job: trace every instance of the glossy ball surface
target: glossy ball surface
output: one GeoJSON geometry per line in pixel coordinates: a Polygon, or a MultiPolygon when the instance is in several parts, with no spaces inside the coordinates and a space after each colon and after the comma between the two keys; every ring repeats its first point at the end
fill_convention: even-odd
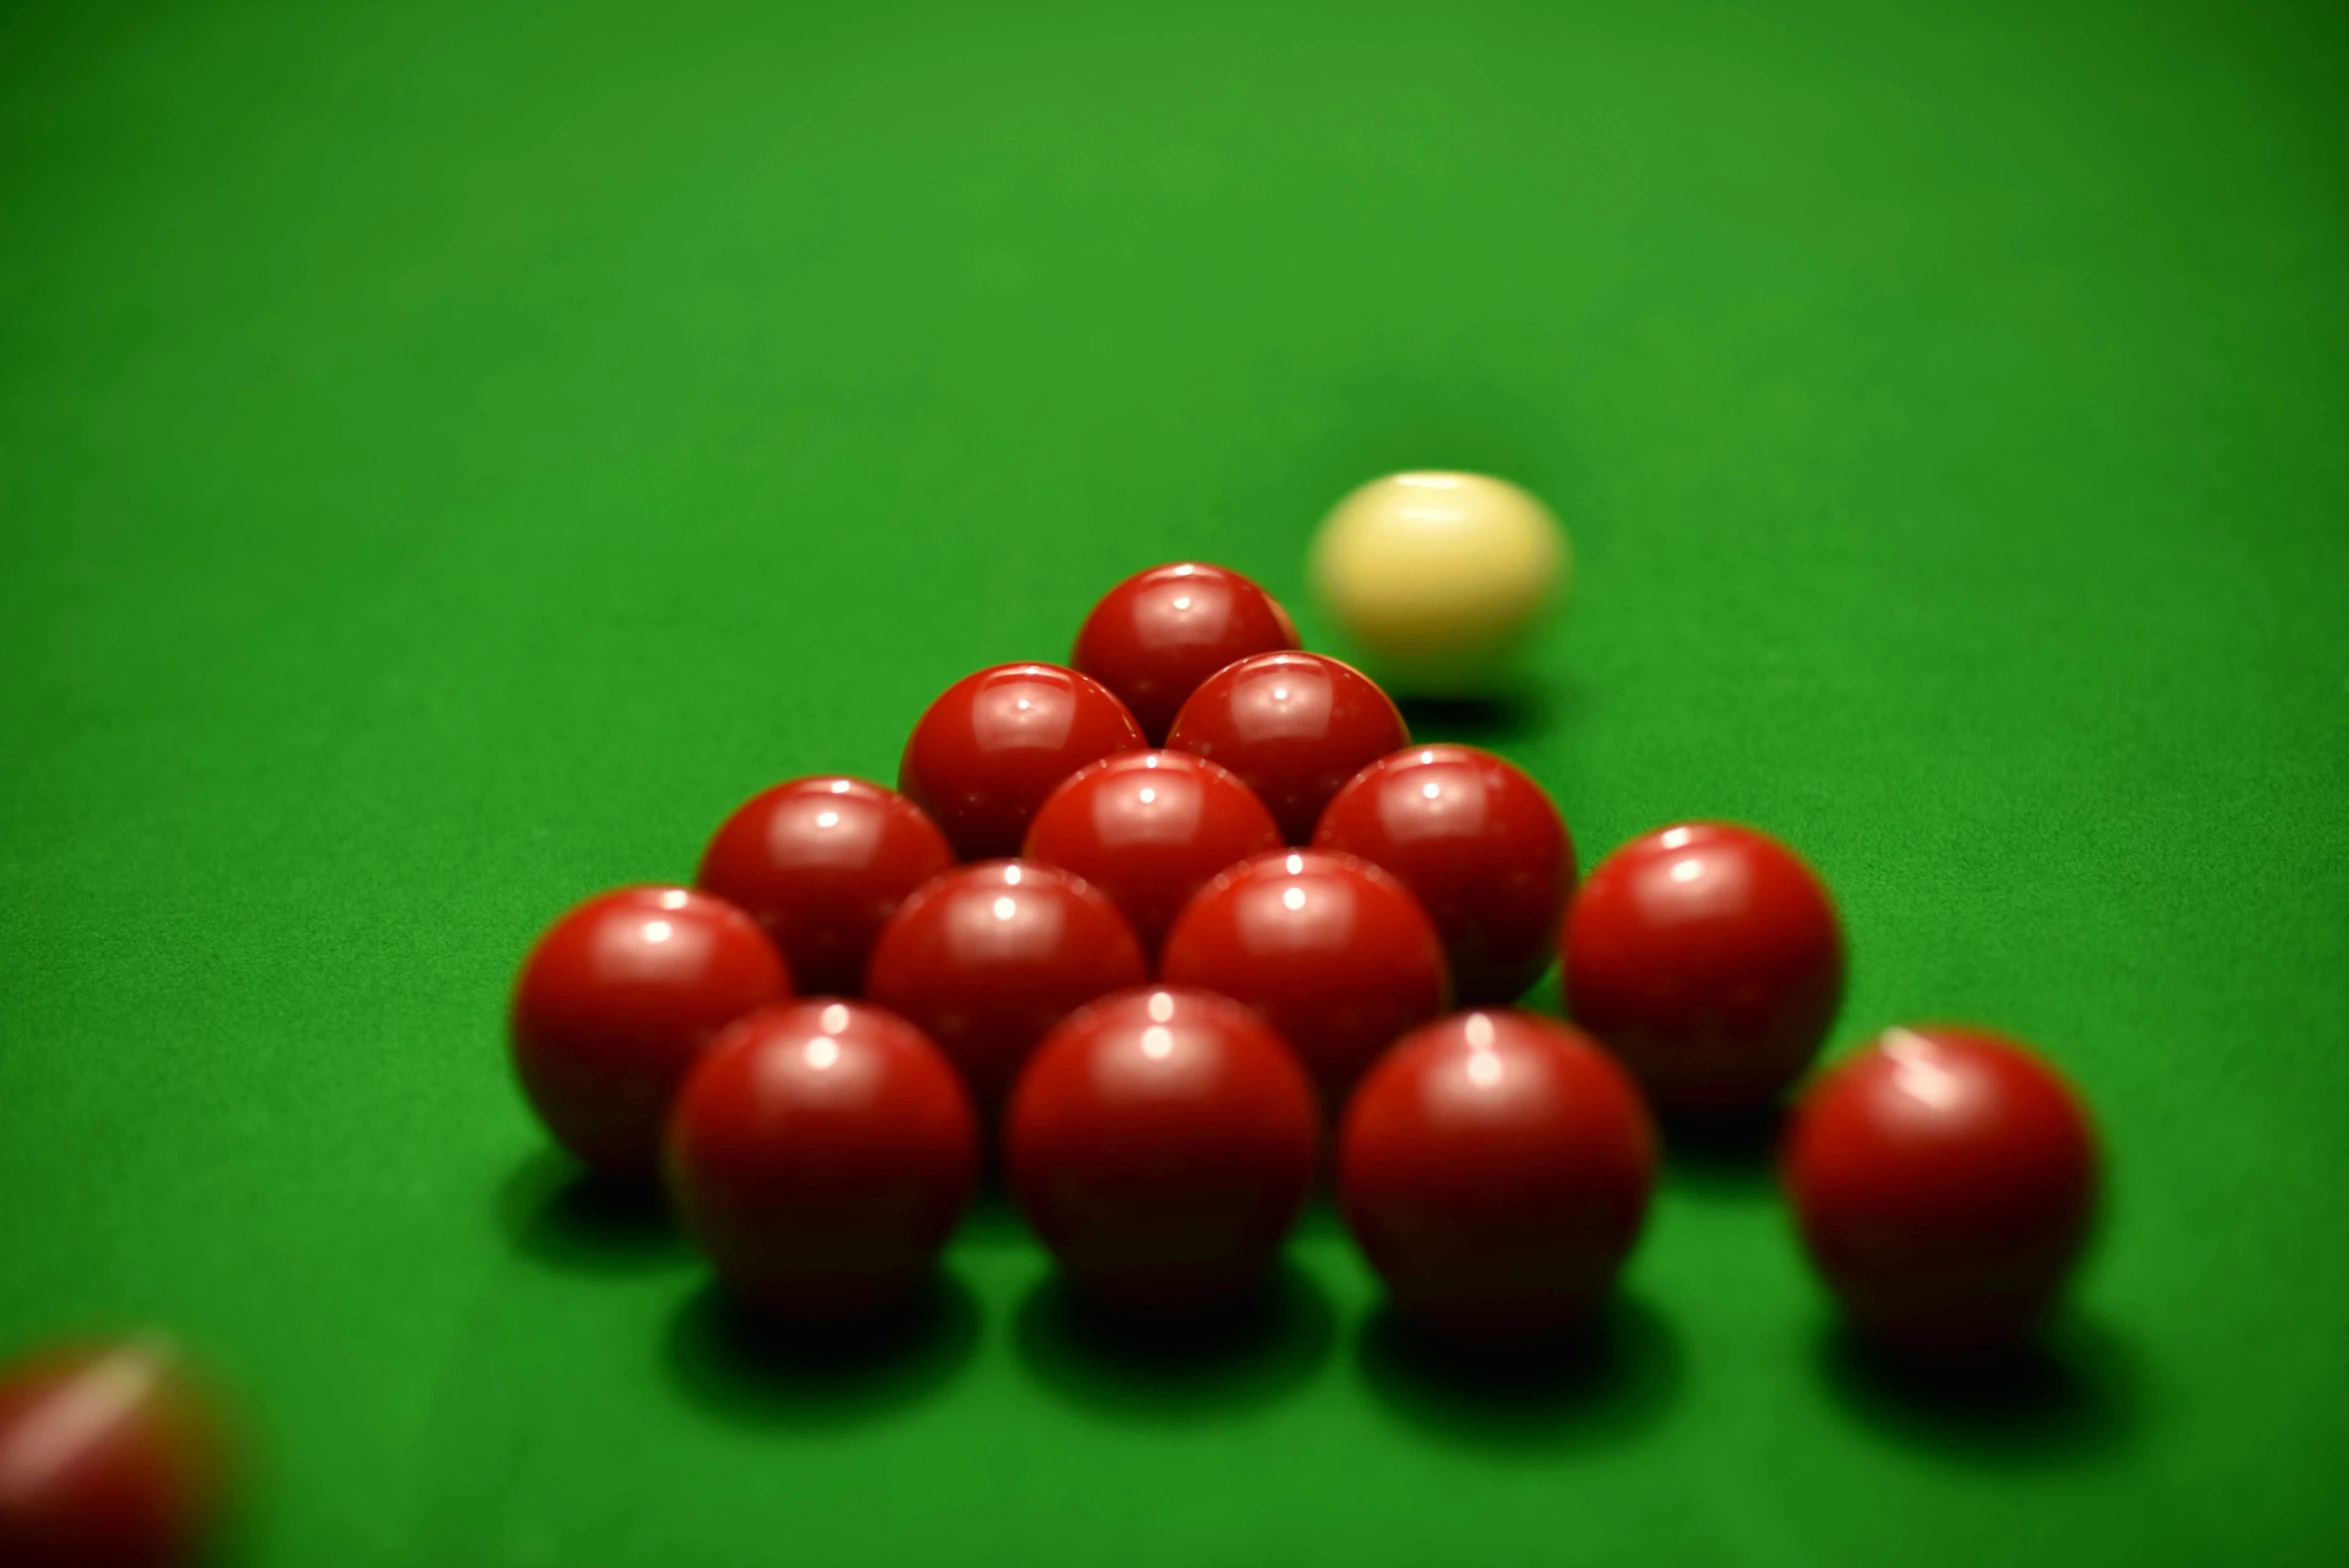
{"type": "Polygon", "coordinates": [[[2010,1348],[2043,1320],[2083,1252],[2096,1207],[2100,1163],[2091,1122],[2072,1089],[2043,1059],[2011,1039],[1978,1029],[1929,1026],[1887,1030],[1872,1046],[1834,1067],[1802,1098],[1785,1147],[1781,1170],[1809,1256],[1860,1333],[1888,1348],[1928,1354],[2010,1348]]]}
{"type": "Polygon", "coordinates": [[[1478,748],[1441,744],[1417,747],[1385,757],[1353,779],[1331,804],[1314,839],[1317,847],[1350,853],[1382,867],[1407,886],[1431,918],[1445,944],[1457,997],[1464,1006],[1514,1001],[1543,971],[1555,956],[1557,933],[1574,886],[1575,856],[1565,823],[1545,791],[1514,765],[1478,748]]]}
{"type": "Polygon", "coordinates": [[[917,890],[884,928],[874,948],[865,986],[868,999],[901,1014],[928,1035],[952,1062],[984,1110],[999,1102],[1030,1053],[1051,1029],[1081,1004],[1148,979],[1148,961],[1128,922],[1106,896],[1068,871],[1027,862],[1002,861],[957,868],[917,890]]]}
{"type": "Polygon", "coordinates": [[[1263,1278],[1305,1202],[1316,1164],[1316,1109],[1310,1083],[1279,1038],[1250,1009],[1209,993],[1164,987],[1124,992],[1083,1009],[1053,1031],[1023,1073],[1008,1110],[1004,1133],[1007,1170],[1015,1199],[1076,1292],[1088,1300],[1129,1311],[1184,1311],[1214,1307],[1241,1295],[1263,1278]]]}
{"type": "Polygon", "coordinates": [[[1148,743],[1132,714],[1108,689],[1086,675],[1048,664],[1012,664],[983,669],[953,684],[930,705],[913,730],[901,759],[898,788],[935,821],[963,860],[1015,856],[1036,809],[1075,769],[1106,756],[1142,748],[1148,743]]]}
{"type": "Polygon", "coordinates": [[[605,893],[566,912],[539,940],[522,967],[511,1009],[511,1054],[526,1097],[549,1132],[578,1159],[598,1170],[626,1177],[657,1174],[662,1130],[677,1089],[698,1054],[720,1029],[744,1014],[792,995],[789,970],[751,916],[712,894],[673,887],[641,886],[605,893]]]}
{"type": "Polygon", "coordinates": [[[1691,822],[1647,834],[1618,849],[1593,871],[1570,913],[1562,947],[1568,1012],[1629,1064],[1660,1111],[1704,1117],[1752,1110],[1774,1101],[1815,1059],[1841,1002],[1844,948],[1835,910],[1820,879],[1791,849],[1752,828],[1691,822]]]}
{"type": "Polygon", "coordinates": [[[1127,704],[1154,746],[1162,743],[1179,709],[1200,684],[1226,665],[1255,654],[1297,648],[1299,639],[1285,611],[1254,582],[1227,568],[1201,563],[1178,563],[1148,569],[1118,584],[1091,610],[1076,639],[1071,664],[1100,682],[1127,704]]]}
{"type": "Polygon", "coordinates": [[[1290,850],[1261,855],[1219,875],[1184,907],[1164,947],[1159,975],[1168,984],[1217,992],[1254,1008],[1290,1046],[1331,1104],[1337,1104],[1382,1051],[1408,1031],[1441,1015],[1451,1007],[1449,971],[1439,937],[1424,911],[1397,879],[1367,862],[1323,850],[1290,850]]]}
{"type": "Polygon", "coordinates": [[[1596,1041],[1555,1020],[1496,1010],[1455,1015],[1412,1032],[1374,1066],[1349,1105],[1340,1136],[1337,1185],[1347,1224],[1402,1315],[1430,1331],[1473,1339],[1535,1336],[1571,1328],[1601,1307],[1641,1230],[1654,1181],[1655,1134],[1633,1082],[1596,1041]]]}
{"type": "Polygon", "coordinates": [[[227,1503],[229,1458],[226,1432],[206,1397],[188,1382],[171,1347],[159,1340],[117,1346],[59,1349],[30,1356],[0,1371],[0,1560],[14,1568],[188,1568],[206,1560],[227,1503]]]}
{"type": "Polygon", "coordinates": [[[1114,756],[1078,770],[1047,799],[1030,826],[1022,857],[1072,871],[1106,894],[1126,914],[1146,952],[1155,953],[1187,899],[1219,872],[1247,857],[1280,846],[1281,834],[1268,809],[1235,775],[1215,764],[1183,752],[1153,751],[1114,756]]]}
{"type": "Polygon", "coordinates": [[[701,888],[728,900],[756,919],[783,954],[798,992],[811,995],[854,995],[860,987],[870,948],[880,928],[909,893],[954,864],[953,851],[936,825],[910,799],[877,785],[845,776],[817,776],[781,783],[749,799],[724,822],[706,848],[696,879],[701,888]]]}
{"type": "Polygon", "coordinates": [[[1313,540],[1310,571],[1317,594],[1346,633],[1363,648],[1371,667],[1401,690],[1430,695],[1472,695],[1488,688],[1545,609],[1562,596],[1572,565],[1566,536],[1547,507],[1523,489],[1496,478],[1468,473],[1414,472],[1376,479],[1346,496],[1323,522],[1313,540]]]}
{"type": "Polygon", "coordinates": [[[1277,653],[1248,658],[1213,674],[1186,702],[1169,732],[1168,747],[1204,757],[1233,771],[1271,810],[1289,844],[1309,841],[1325,806],[1354,773],[1384,754],[1409,743],[1408,728],[1392,700],[1367,677],[1339,661],[1308,653],[1277,653]]]}
{"type": "Polygon", "coordinates": [[[912,1023],[872,1005],[826,999],[767,1009],[735,1023],[712,1044],[681,1090],[667,1136],[668,1183],[683,1226],[735,1296],[762,1310],[793,1316],[834,1316],[882,1309],[910,1298],[926,1282],[969,1202],[980,1162],[977,1122],[967,1093],[947,1060],[912,1023]]]}

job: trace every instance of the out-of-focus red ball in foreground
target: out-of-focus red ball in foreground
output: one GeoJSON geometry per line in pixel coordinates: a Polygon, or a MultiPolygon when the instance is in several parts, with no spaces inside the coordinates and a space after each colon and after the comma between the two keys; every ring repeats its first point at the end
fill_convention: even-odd
{"type": "Polygon", "coordinates": [[[751,916],[711,894],[676,887],[643,886],[603,894],[569,910],[540,938],[521,971],[511,1011],[511,1053],[526,1096],[548,1131],[576,1157],[599,1171],[631,1177],[657,1174],[663,1126],[678,1086],[707,1041],[736,1017],[792,995],[788,968],[751,916]]]}
{"type": "Polygon", "coordinates": [[[837,1000],[816,1000],[765,1010],[736,1023],[713,1042],[680,1093],[666,1143],[670,1188],[681,1220],[731,1291],[751,1305],[791,1316],[830,1316],[882,1308],[908,1300],[925,1281],[969,1202],[978,1169],[978,1126],[967,1094],[945,1057],[913,1025],[879,1007],[837,1000]]]}
{"type": "Polygon", "coordinates": [[[1202,682],[1227,665],[1256,654],[1297,648],[1299,640],[1285,611],[1253,581],[1223,567],[1201,563],[1178,563],[1151,568],[1121,582],[1098,602],[1079,631],[1071,661],[1077,670],[1099,681],[1128,705],[1154,746],[1163,743],[1178,710],[1202,682]]]}
{"type": "Polygon", "coordinates": [[[985,1110],[996,1106],[1032,1050],[1050,1029],[1081,1004],[1148,979],[1149,964],[1129,924],[1104,894],[1068,872],[1031,862],[999,861],[958,868],[921,888],[894,915],[875,944],[865,988],[869,999],[906,1017],[938,1044],[985,1110]]]}
{"type": "Polygon", "coordinates": [[[1269,811],[1235,775],[1211,762],[1182,752],[1150,751],[1112,757],[1079,769],[1048,798],[1030,826],[1023,857],[1074,872],[1108,896],[1128,918],[1146,952],[1156,953],[1176,915],[1191,895],[1219,872],[1250,855],[1280,846],[1280,833],[1269,811]]]}
{"type": "Polygon", "coordinates": [[[1412,895],[1392,875],[1354,857],[1318,850],[1286,850],[1261,855],[1220,874],[1184,908],[1165,944],[1160,977],[1169,984],[1217,992],[1247,1004],[1264,1016],[1296,1053],[1332,1105],[1338,1104],[1380,1052],[1409,1030],[1442,1015],[1451,1004],[1448,968],[1438,934],[1412,895]]]}
{"type": "Polygon", "coordinates": [[[1972,1028],[1928,1026],[1887,1030],[1868,1048],[1833,1068],[1806,1094],[1796,1111],[1783,1158],[1783,1174],[1808,1254],[1861,1334],[1889,1350],[1965,1354],[2013,1347],[2043,1319],[2078,1260],[2091,1229],[2099,1182],[2099,1158],[2090,1120],[2073,1091],[2048,1063],[2012,1039],[1972,1028]]]}
{"type": "Polygon", "coordinates": [[[1114,694],[1092,678],[1054,665],[1029,663],[990,667],[963,678],[935,699],[916,724],[900,761],[899,788],[936,822],[964,861],[1016,855],[1036,809],[1076,769],[1100,758],[1147,745],[1141,727],[1114,694]]]}
{"type": "Polygon", "coordinates": [[[866,781],[842,776],[818,776],[783,782],[754,796],[733,813],[710,840],[696,877],[700,887],[732,902],[756,919],[783,954],[797,991],[810,995],[854,995],[860,987],[872,942],[886,920],[912,891],[953,864],[953,851],[936,825],[906,797],[866,781]]]}
{"type": "Polygon", "coordinates": [[[171,1345],[154,1338],[117,1346],[51,1350],[0,1369],[0,1562],[16,1568],[189,1568],[205,1559],[223,1523],[232,1458],[228,1434],[209,1396],[191,1383],[171,1345]]]}
{"type": "Polygon", "coordinates": [[[1316,847],[1354,854],[1385,869],[1408,887],[1432,919],[1446,946],[1457,996],[1464,1005],[1514,1002],[1551,962],[1575,875],[1574,851],[1564,821],[1546,792],[1513,764],[1478,748],[1440,743],[1399,751],[1366,768],[1331,802],[1314,837],[1316,847]]]}
{"type": "Polygon", "coordinates": [[[1435,1333],[1465,1341],[1530,1338],[1574,1328],[1601,1307],[1641,1230],[1653,1185],[1656,1141],[1649,1117],[1630,1078],[1594,1040],[1556,1021],[1517,1012],[1480,1010],[1439,1020],[1407,1035],[1370,1071],[1349,1106],[1340,1137],[1337,1184],[1347,1224],[1405,1320],[1435,1333]]]}
{"type": "Polygon", "coordinates": [[[1305,1201],[1316,1163],[1317,1113],[1310,1082],[1278,1037],[1250,1009],[1210,993],[1166,987],[1127,991],[1084,1008],[1053,1031],[1027,1066],[1008,1108],[1004,1132],[1007,1172],[1018,1203],[1079,1296],[1129,1313],[1178,1313],[1221,1306],[1240,1298],[1264,1277],[1305,1201]]]}
{"type": "Polygon", "coordinates": [[[1755,1110],[1776,1099],[1814,1060],[1840,1003],[1845,955],[1835,911],[1820,878],[1789,848],[1757,830],[1719,823],[1688,823],[1651,832],[1614,851],[1589,877],[1568,917],[1562,948],[1568,1011],[1629,1065],[1659,1109],[1668,1114],[1716,1115],[1755,1110]]]}
{"type": "Polygon", "coordinates": [[[1170,748],[1197,754],[1232,770],[1268,805],[1289,844],[1309,842],[1325,805],[1355,773],[1384,754],[1409,743],[1408,728],[1392,700],[1366,676],[1339,661],[1310,653],[1275,653],[1248,658],[1217,672],[1200,686],[1177,715],[1166,742],[1170,748]]]}

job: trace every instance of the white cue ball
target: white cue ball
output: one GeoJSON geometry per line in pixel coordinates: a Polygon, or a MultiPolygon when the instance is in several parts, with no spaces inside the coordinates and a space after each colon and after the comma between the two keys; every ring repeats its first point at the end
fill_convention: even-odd
{"type": "Polygon", "coordinates": [[[1488,688],[1545,608],[1562,594],[1570,573],[1570,548],[1561,526],[1541,502],[1518,486],[1482,474],[1408,471],[1369,482],[1346,496],[1322,523],[1312,544],[1311,573],[1316,591],[1342,629],[1360,646],[1374,672],[1400,690],[1427,695],[1473,695],[1488,688]]]}

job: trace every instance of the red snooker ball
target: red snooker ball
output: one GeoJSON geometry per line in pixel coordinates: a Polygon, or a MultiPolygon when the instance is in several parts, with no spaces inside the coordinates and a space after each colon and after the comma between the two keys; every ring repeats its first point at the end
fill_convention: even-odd
{"type": "Polygon", "coordinates": [[[1817,875],[1788,847],[1750,828],[1697,822],[1651,832],[1614,852],[1592,873],[1570,912],[1562,948],[1568,1012],[1629,1064],[1660,1111],[1701,1117],[1755,1110],[1775,1100],[1814,1060],[1840,1003],[1844,966],[1842,937],[1833,907],[1817,875]]]}
{"type": "Polygon", "coordinates": [[[1293,1049],[1332,1105],[1339,1103],[1378,1054],[1407,1031],[1443,1014],[1450,1006],[1449,971],[1436,930],[1415,899],[1393,876],[1362,860],[1321,850],[1290,850],[1261,855],[1221,874],[1185,906],[1166,941],[1160,970],[1165,983],[1221,993],[1256,1009],[1293,1049]]]}
{"type": "Polygon", "coordinates": [[[900,763],[899,789],[935,820],[963,860],[1016,855],[1036,808],[1077,768],[1104,757],[1148,744],[1134,717],[1108,689],[1086,675],[1048,664],[1011,664],[984,669],[953,684],[928,707],[910,736],[900,763]]]}
{"type": "Polygon", "coordinates": [[[804,995],[854,995],[861,985],[869,950],[881,926],[909,893],[953,864],[953,853],[943,834],[917,806],[899,794],[862,780],[837,775],[792,780],[759,793],[735,811],[718,830],[704,853],[696,883],[752,914],[783,954],[796,987],[804,995]]]}
{"type": "Polygon", "coordinates": [[[1347,1224],[1403,1317],[1430,1331],[1473,1341],[1530,1337],[1574,1328],[1601,1307],[1642,1228],[1655,1176],[1655,1135],[1634,1083],[1596,1041],[1559,1022],[1523,1013],[1492,1011],[1457,1014],[1413,1031],[1376,1064],[1351,1101],[1340,1135],[1337,1184],[1347,1224]]]}
{"type": "Polygon", "coordinates": [[[1355,773],[1384,754],[1409,744],[1409,730],[1391,698],[1366,676],[1340,661],[1309,653],[1283,652],[1254,656],[1223,668],[1203,683],[1183,705],[1169,732],[1167,746],[1215,761],[1238,775],[1269,807],[1289,844],[1310,841],[1324,808],[1355,773]]]}
{"type": "Polygon", "coordinates": [[[644,885],[602,894],[568,911],[540,938],[521,970],[511,1010],[512,1055],[525,1095],[547,1130],[578,1159],[601,1172],[645,1177],[657,1172],[662,1128],[679,1084],[699,1053],[720,1029],[743,1014],[792,995],[788,969],[754,919],[711,893],[644,885]]]}
{"type": "Polygon", "coordinates": [[[1015,1199],[1079,1296],[1117,1310],[1178,1313],[1229,1304],[1263,1279],[1305,1202],[1316,1164],[1317,1119],[1310,1083],[1283,1043],[1255,1013],[1228,998],[1173,987],[1120,992],[1076,1013],[1051,1032],[1022,1075],[1008,1109],[1004,1137],[1009,1180],[1015,1199]]]}
{"type": "Polygon", "coordinates": [[[1091,611],[1078,634],[1070,663],[1103,684],[1127,704],[1154,745],[1162,744],[1180,707],[1207,678],[1231,663],[1252,655],[1296,648],[1299,640],[1284,610],[1254,582],[1221,566],[1184,562],[1152,568],[1118,583],[1091,611]]]}
{"type": "Polygon", "coordinates": [[[926,884],[901,906],[877,939],[867,975],[866,997],[903,1015],[938,1043],[984,1108],[998,1103],[1032,1050],[1054,1026],[1081,1004],[1148,979],[1148,962],[1129,924],[1105,895],[1068,871],[1028,862],[1003,860],[958,868],[926,884]]]}
{"type": "Polygon", "coordinates": [[[942,1053],[912,1024],[876,1006],[830,999],[768,1008],[735,1023],[712,1044],[681,1090],[666,1136],[669,1185],[680,1220],[730,1291],[749,1305],[785,1315],[830,1317],[879,1310],[908,1301],[927,1280],[970,1200],[979,1164],[977,1123],[966,1091],[942,1053]]]}
{"type": "Polygon", "coordinates": [[[1211,762],[1182,752],[1152,751],[1115,756],[1079,769],[1046,800],[1030,826],[1022,856],[1076,873],[1108,896],[1126,915],[1147,952],[1156,952],[1175,916],[1190,896],[1219,872],[1252,854],[1279,847],[1282,837],[1268,809],[1235,775],[1211,762]]]}
{"type": "Polygon", "coordinates": [[[227,1501],[228,1441],[206,1397],[188,1381],[171,1347],[157,1340],[110,1347],[52,1350],[0,1370],[0,1562],[15,1568],[185,1568],[208,1559],[227,1501]]]}
{"type": "Polygon", "coordinates": [[[1808,1254],[1861,1334],[1890,1350],[1926,1353],[1974,1352],[2012,1347],[2044,1318],[2084,1250],[2096,1205],[2099,1159],[2091,1122],[2073,1091],[2053,1068],[2017,1042],[1983,1030],[1938,1026],[1889,1029],[1869,1048],[1836,1066],[1808,1092],[1796,1110],[1781,1171],[1808,1254]]]}
{"type": "Polygon", "coordinates": [[[1565,823],[1545,791],[1511,763],[1474,747],[1439,744],[1400,751],[1365,769],[1332,801],[1313,840],[1317,847],[1350,853],[1380,866],[1401,881],[1425,908],[1445,943],[1457,996],[1465,1004],[1512,1002],[1541,974],[1554,956],[1559,925],[1575,882],[1575,855],[1565,823]]]}

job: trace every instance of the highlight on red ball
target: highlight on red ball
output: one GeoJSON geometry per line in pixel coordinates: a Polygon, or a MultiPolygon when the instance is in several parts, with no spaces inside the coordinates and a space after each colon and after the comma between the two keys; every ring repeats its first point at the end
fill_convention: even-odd
{"type": "Polygon", "coordinates": [[[1093,678],[1052,664],[1026,663],[990,667],[963,678],[937,697],[916,723],[900,760],[899,789],[937,823],[963,861],[1016,856],[1037,807],[1076,769],[1101,758],[1147,746],[1143,730],[1120,700],[1093,678]]]}
{"type": "Polygon", "coordinates": [[[1568,1025],[1526,1013],[1499,1010],[1459,1013],[1412,1031],[1374,1065],[1349,1105],[1338,1141],[1338,1192],[1346,1223],[1404,1321],[1424,1331],[1467,1345],[1561,1336],[1585,1327],[1601,1312],[1642,1229],[1654,1181],[1657,1137],[1632,1080],[1598,1042],[1568,1025]]]}
{"type": "Polygon", "coordinates": [[[597,895],[565,913],[542,935],[522,966],[510,1015],[511,1055],[525,1095],[543,1125],[572,1155],[594,1170],[621,1177],[650,1178],[657,1174],[662,1130],[678,1087],[707,1043],[733,1019],[793,994],[788,968],[760,926],[745,911],[710,893],[672,886],[639,886],[597,895]]]}
{"type": "Polygon", "coordinates": [[[886,924],[874,946],[865,989],[866,998],[903,1016],[935,1041],[965,1080],[983,1111],[998,1105],[1028,1056],[1055,1025],[1083,1003],[1148,980],[1149,961],[1130,924],[1105,894],[1066,870],[1025,861],[998,861],[958,867],[918,889],[886,924]]]}
{"type": "Polygon", "coordinates": [[[1558,932],[1574,887],[1576,854],[1563,817],[1545,790],[1520,768],[1489,752],[1465,745],[1433,744],[1399,750],[1362,769],[1331,799],[1314,835],[1315,847],[1355,855],[1387,870],[1416,896],[1443,938],[1458,999],[1468,1005],[1513,1003],[1555,959],[1558,932]]]}
{"type": "Polygon", "coordinates": [[[1823,1044],[1841,1001],[1845,953],[1839,921],[1822,880],[1791,848],[1757,829],[1717,822],[1690,822],[1643,834],[1604,859],[1576,896],[1562,941],[1563,983],[1569,1013],[1627,1063],[1662,1113],[1698,1117],[1750,1113],[1772,1104],[1809,1067],[1823,1044]]]}
{"type": "Polygon", "coordinates": [[[968,1205],[979,1171],[978,1126],[967,1091],[938,1048],[907,1020],[870,1004],[826,999],[765,1009],[735,1023],[710,1046],[681,1090],[667,1132],[667,1173],[675,1212],[735,1298],[765,1312],[794,1317],[837,1318],[887,1311],[916,1297],[968,1205]]]}
{"type": "Polygon", "coordinates": [[[755,919],[782,952],[798,992],[811,995],[853,995],[859,990],[873,940],[904,898],[955,862],[945,835],[913,801],[878,785],[848,776],[821,775],[782,782],[752,797],[726,819],[703,852],[696,885],[736,904],[755,919]]]}
{"type": "Polygon", "coordinates": [[[1107,895],[1127,917],[1147,952],[1155,953],[1184,903],[1214,876],[1240,860],[1281,845],[1280,831],[1264,804],[1229,770],[1187,753],[1165,750],[1122,754],[1079,768],[1044,802],[1029,828],[1023,858],[1073,871],[1107,895]]]}
{"type": "Polygon", "coordinates": [[[1215,1310],[1243,1299],[1266,1277],[1305,1202],[1317,1163],[1317,1107],[1309,1081],[1280,1038],[1249,1008],[1212,993],[1162,986],[1125,991],[1078,1010],[1050,1033],[1023,1071],[1006,1112],[1003,1150],[1012,1193],[1078,1299],[1122,1313],[1178,1315],[1215,1310]]]}
{"type": "Polygon", "coordinates": [[[1411,742],[1408,727],[1392,699],[1364,674],[1343,662],[1312,653],[1280,652],[1245,658],[1213,674],[1186,701],[1169,730],[1167,746],[1212,760],[1236,773],[1270,808],[1288,844],[1308,843],[1325,807],[1352,776],[1379,757],[1411,742]]]}
{"type": "Polygon", "coordinates": [[[1864,1049],[1830,1069],[1802,1096],[1785,1145],[1781,1172],[1807,1254],[1858,1333],[1883,1349],[1928,1357],[2014,1350],[2045,1322],[2078,1264],[2090,1236],[2100,1185],[2100,1158],[2092,1123],[2074,1088],[2040,1054],[2012,1038],[1967,1026],[1924,1025],[1887,1029],[1864,1049]]]}
{"type": "Polygon", "coordinates": [[[1287,612],[1257,584],[1226,567],[1185,561],[1151,568],[1118,583],[1093,607],[1077,635],[1071,659],[1074,668],[1099,681],[1127,704],[1153,745],[1162,745],[1181,706],[1204,681],[1226,666],[1251,655],[1298,648],[1299,640],[1287,612]]]}
{"type": "Polygon", "coordinates": [[[1228,995],[1262,1014],[1304,1063],[1329,1106],[1337,1107],[1380,1053],[1408,1031],[1443,1014],[1452,1006],[1449,968],[1438,933],[1413,895],[1392,874],[1356,857],[1316,849],[1287,849],[1259,855],[1221,872],[1184,907],[1162,949],[1160,973],[1164,982],[1228,995]]]}

